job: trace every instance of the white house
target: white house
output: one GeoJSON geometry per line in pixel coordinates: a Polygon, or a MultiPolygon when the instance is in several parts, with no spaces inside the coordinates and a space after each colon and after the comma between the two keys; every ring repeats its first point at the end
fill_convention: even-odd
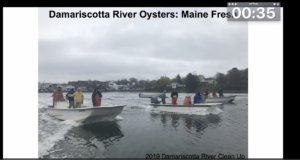
{"type": "Polygon", "coordinates": [[[118,85],[116,83],[112,82],[110,82],[109,85],[108,85],[110,90],[118,90],[118,85]]]}
{"type": "Polygon", "coordinates": [[[51,84],[49,83],[42,83],[39,85],[39,89],[44,89],[42,90],[47,89],[48,89],[51,84]]]}
{"type": "Polygon", "coordinates": [[[75,87],[71,85],[68,85],[64,88],[66,88],[66,91],[70,91],[72,89],[76,90],[75,89],[75,87]]]}
{"type": "Polygon", "coordinates": [[[203,80],[202,78],[200,82],[202,82],[206,83],[210,85],[217,85],[217,83],[215,79],[211,78],[204,78],[203,80]]]}
{"type": "Polygon", "coordinates": [[[180,84],[176,82],[177,83],[171,83],[172,88],[185,87],[185,85],[184,84],[180,84]]]}
{"type": "Polygon", "coordinates": [[[128,85],[117,85],[118,89],[121,90],[129,90],[129,89],[128,85]]]}
{"type": "Polygon", "coordinates": [[[177,87],[177,83],[171,83],[172,88],[175,89],[177,87]]]}
{"type": "Polygon", "coordinates": [[[81,89],[81,91],[88,91],[86,87],[80,87],[81,89]]]}
{"type": "Polygon", "coordinates": [[[62,91],[68,91],[66,87],[68,85],[64,83],[57,83],[57,86],[60,86],[62,91]]]}

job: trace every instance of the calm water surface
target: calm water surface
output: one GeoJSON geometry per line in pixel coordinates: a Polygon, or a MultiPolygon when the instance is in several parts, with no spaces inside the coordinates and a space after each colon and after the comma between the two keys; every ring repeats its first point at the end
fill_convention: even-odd
{"type": "MultiPolygon", "coordinates": [[[[103,92],[102,105],[125,104],[123,112],[113,121],[101,122],[89,125],[84,125],[71,121],[61,121],[54,119],[46,114],[44,108],[52,104],[52,100],[51,93],[39,93],[39,157],[56,158],[146,158],[146,154],[152,154],[181,155],[179,154],[191,155],[195,154],[201,156],[201,154],[216,155],[222,154],[227,155],[244,155],[246,159],[248,156],[248,105],[248,94],[224,94],[224,96],[234,95],[238,95],[232,103],[224,104],[212,114],[206,115],[202,113],[180,114],[176,114],[154,111],[149,107],[150,99],[144,98],[139,98],[137,93],[130,92],[126,93],[122,92],[103,92]]],[[[91,93],[84,93],[84,101],[85,105],[92,105],[91,98],[91,93]]],[[[179,97],[178,102],[183,102],[186,93],[179,93],[179,97]]],[[[167,103],[171,102],[171,98],[167,98],[167,103]]]]}

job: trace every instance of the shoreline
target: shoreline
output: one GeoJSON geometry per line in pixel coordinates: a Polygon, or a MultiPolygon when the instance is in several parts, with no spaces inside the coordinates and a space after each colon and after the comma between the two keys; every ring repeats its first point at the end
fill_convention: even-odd
{"type": "MultiPolygon", "coordinates": [[[[102,93],[111,92],[134,92],[141,93],[145,92],[154,93],[162,93],[162,91],[160,92],[161,91],[157,91],[141,90],[120,90],[116,91],[101,91],[102,93]]],[[[247,93],[248,95],[248,91],[244,90],[223,90],[223,93],[247,93]]],[[[40,91],[37,93],[53,93],[53,91],[40,91]]],[[[179,94],[180,93],[192,93],[194,92],[190,92],[177,90],[179,94]]],[[[81,91],[84,93],[93,93],[93,91],[81,91]]],[[[173,90],[166,90],[167,92],[171,92],[173,90]]],[[[63,93],[67,93],[67,91],[63,91],[63,93]]],[[[210,90],[209,93],[212,93],[210,90]]]]}

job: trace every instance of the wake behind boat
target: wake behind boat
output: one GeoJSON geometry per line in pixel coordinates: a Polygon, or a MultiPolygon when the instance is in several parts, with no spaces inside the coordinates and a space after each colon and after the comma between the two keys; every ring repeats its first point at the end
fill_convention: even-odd
{"type": "Polygon", "coordinates": [[[48,106],[46,110],[47,113],[51,116],[57,119],[62,120],[72,120],[76,122],[83,123],[92,123],[104,120],[108,120],[114,118],[120,114],[122,112],[125,105],[105,106],[98,107],[82,106],[81,108],[77,108],[69,109],[69,108],[66,101],[57,101],[55,104],[54,109],[52,106],[48,106]]]}

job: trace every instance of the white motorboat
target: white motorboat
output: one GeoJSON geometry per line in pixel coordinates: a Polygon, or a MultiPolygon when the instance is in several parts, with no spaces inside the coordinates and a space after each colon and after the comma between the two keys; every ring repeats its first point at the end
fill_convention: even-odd
{"type": "Polygon", "coordinates": [[[180,104],[172,104],[169,103],[165,104],[150,104],[151,106],[156,107],[180,107],[189,108],[194,107],[192,108],[197,107],[204,107],[219,106],[223,104],[221,103],[204,103],[192,104],[188,105],[180,104]]]}
{"type": "Polygon", "coordinates": [[[201,103],[199,104],[192,104],[188,105],[178,104],[151,104],[149,105],[153,106],[153,110],[168,112],[175,113],[182,113],[199,112],[211,112],[217,108],[218,107],[222,105],[222,103],[201,103]]]}
{"type": "Polygon", "coordinates": [[[235,99],[236,95],[232,96],[222,97],[210,97],[206,98],[206,103],[229,103],[233,101],[235,99]]]}
{"type": "Polygon", "coordinates": [[[66,101],[57,101],[55,104],[54,108],[50,106],[46,109],[46,112],[51,116],[57,119],[62,120],[72,120],[76,122],[83,123],[92,123],[104,120],[109,120],[114,118],[120,114],[122,112],[125,105],[106,106],[96,107],[85,106],[81,106],[81,108],[73,108],[69,109],[69,106],[68,106],[66,101]]]}
{"type": "Polygon", "coordinates": [[[145,95],[140,93],[139,96],[141,98],[152,98],[161,97],[162,93],[157,93],[145,95]]]}

